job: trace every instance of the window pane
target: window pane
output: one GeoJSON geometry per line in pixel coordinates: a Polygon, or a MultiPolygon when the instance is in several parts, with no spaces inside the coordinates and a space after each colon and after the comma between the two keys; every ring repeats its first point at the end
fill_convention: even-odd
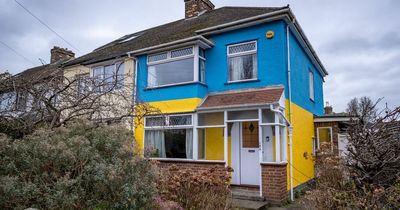
{"type": "Polygon", "coordinates": [[[249,110],[245,111],[232,111],[228,112],[228,120],[235,120],[252,119],[258,119],[258,110],[249,110]]]}
{"type": "Polygon", "coordinates": [[[156,126],[165,126],[165,117],[147,117],[145,121],[146,121],[145,126],[149,127],[156,126]]]}
{"type": "Polygon", "coordinates": [[[124,67],[124,63],[117,63],[116,66],[116,72],[117,84],[116,88],[119,89],[123,87],[124,83],[125,76],[124,67]]]}
{"type": "Polygon", "coordinates": [[[171,51],[171,58],[174,58],[188,55],[192,55],[193,53],[193,48],[191,47],[189,48],[181,49],[179,50],[171,51]]]}
{"type": "Polygon", "coordinates": [[[262,111],[262,123],[275,123],[275,112],[274,112],[269,109],[265,109],[263,110],[262,111]]]}
{"type": "Polygon", "coordinates": [[[151,87],[170,84],[193,81],[194,79],[193,70],[194,72],[194,58],[188,58],[190,59],[185,59],[166,63],[149,66],[148,71],[148,86],[151,87]]]}
{"type": "Polygon", "coordinates": [[[169,124],[170,126],[183,125],[192,125],[192,116],[190,115],[183,115],[181,116],[170,116],[169,119],[169,124]]]}
{"type": "Polygon", "coordinates": [[[198,159],[204,160],[205,158],[205,129],[198,129],[198,159]]]}
{"type": "Polygon", "coordinates": [[[166,157],[169,158],[187,158],[191,159],[192,157],[192,144],[193,140],[192,131],[191,129],[176,129],[172,130],[166,130],[164,131],[165,137],[165,149],[166,157]]]}
{"type": "Polygon", "coordinates": [[[198,116],[198,125],[201,126],[206,126],[219,125],[223,126],[224,124],[224,113],[222,112],[217,112],[215,113],[199,113],[198,116]]]}
{"type": "Polygon", "coordinates": [[[313,74],[310,70],[309,75],[309,91],[310,99],[314,100],[314,79],[313,74]]]}
{"type": "Polygon", "coordinates": [[[241,45],[231,46],[229,48],[229,54],[233,54],[246,52],[256,50],[256,42],[252,42],[250,43],[246,43],[241,45]]]}
{"type": "Polygon", "coordinates": [[[244,80],[249,79],[253,79],[257,78],[257,63],[256,54],[251,54],[253,55],[244,55],[236,57],[233,57],[229,58],[229,81],[244,80]]]}
{"type": "Polygon", "coordinates": [[[192,159],[193,138],[193,134],[192,129],[176,129],[172,130],[145,130],[145,156],[148,157],[174,158],[183,158],[192,159]]]}
{"type": "Polygon", "coordinates": [[[89,74],[83,74],[85,75],[80,75],[78,79],[78,93],[79,95],[83,95],[87,93],[89,90],[89,84],[90,78],[89,74]]]}
{"type": "Polygon", "coordinates": [[[243,148],[258,148],[259,146],[259,129],[258,122],[243,122],[242,125],[243,144],[243,148]]]}
{"type": "Polygon", "coordinates": [[[205,82],[205,61],[201,59],[199,59],[199,78],[200,82],[206,83],[205,82]]]}
{"type": "Polygon", "coordinates": [[[94,87],[94,91],[99,92],[101,91],[101,87],[104,74],[103,76],[103,67],[97,67],[93,69],[93,75],[95,82],[94,87]]]}
{"type": "Polygon", "coordinates": [[[167,59],[167,53],[162,53],[160,54],[152,55],[148,56],[148,62],[154,62],[167,59]]]}

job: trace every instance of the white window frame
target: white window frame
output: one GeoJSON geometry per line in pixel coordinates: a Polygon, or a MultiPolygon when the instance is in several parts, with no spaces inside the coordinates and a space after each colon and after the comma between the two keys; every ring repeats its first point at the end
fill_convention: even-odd
{"type": "MultiPolygon", "coordinates": [[[[102,69],[102,73],[100,79],[103,80],[104,80],[105,73],[104,72],[106,66],[114,66],[113,71],[113,77],[114,75],[117,79],[118,78],[117,71],[117,65],[120,64],[124,64],[123,75],[125,75],[126,74],[125,69],[125,63],[123,60],[119,60],[111,63],[106,63],[99,65],[92,66],[90,69],[90,78],[93,78],[94,80],[94,71],[95,69],[100,68],[102,69]]],[[[120,90],[122,88],[118,88],[118,86],[115,86],[112,91],[120,90]]],[[[101,89],[100,90],[99,93],[101,93],[104,91],[103,86],[99,88],[101,89]]],[[[92,87],[93,89],[92,85],[89,90],[93,90],[92,87]]],[[[123,82],[125,83],[125,78],[123,82]]]]}
{"type": "MultiPolygon", "coordinates": [[[[256,60],[257,58],[258,59],[258,44],[256,39],[253,41],[243,42],[241,43],[229,45],[227,47],[227,52],[228,74],[228,79],[227,83],[234,83],[250,81],[258,80],[258,65],[257,66],[257,75],[254,77],[256,78],[237,80],[229,80],[229,60],[230,58],[239,57],[245,55],[249,55],[256,54],[256,60]],[[243,52],[235,53],[229,53],[229,49],[232,47],[234,47],[242,45],[250,44],[251,43],[255,43],[255,49],[253,50],[243,52]]],[[[258,60],[256,62],[258,63],[258,60]]]]}
{"type": "Polygon", "coordinates": [[[316,100],[315,99],[315,91],[314,78],[314,74],[312,70],[310,68],[309,70],[308,76],[309,82],[309,96],[312,101],[316,100]]]}
{"type": "Polygon", "coordinates": [[[173,114],[169,115],[159,115],[149,116],[144,118],[144,128],[150,130],[158,130],[177,129],[189,129],[194,127],[194,115],[192,114],[173,114]],[[175,117],[177,116],[191,116],[191,123],[188,125],[169,125],[169,121],[170,117],[175,117]],[[163,117],[165,121],[165,125],[163,126],[147,126],[146,123],[147,119],[150,118],[156,118],[158,117],[163,117]]]}
{"type": "Polygon", "coordinates": [[[197,45],[193,45],[195,46],[191,46],[183,47],[171,50],[158,53],[150,54],[148,55],[146,60],[147,64],[147,78],[149,75],[149,66],[151,66],[181,60],[192,58],[194,59],[193,74],[193,80],[189,81],[168,84],[162,85],[149,86],[148,80],[148,78],[146,82],[147,84],[147,88],[156,88],[163,87],[172,86],[197,82],[201,82],[199,74],[200,74],[199,61],[199,59],[206,60],[204,57],[199,56],[199,51],[200,47],[197,45]],[[171,58],[171,52],[184,49],[188,49],[186,48],[192,48],[192,54],[171,58]],[[149,57],[154,55],[165,54],[163,53],[167,53],[167,58],[162,60],[151,62],[149,61],[149,57]]]}

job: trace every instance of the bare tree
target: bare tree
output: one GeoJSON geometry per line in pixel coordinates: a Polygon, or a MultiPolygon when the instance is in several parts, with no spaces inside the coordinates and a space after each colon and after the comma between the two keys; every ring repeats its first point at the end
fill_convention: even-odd
{"type": "Polygon", "coordinates": [[[369,97],[363,97],[360,99],[354,98],[348,105],[348,111],[352,118],[351,122],[348,128],[349,140],[348,148],[347,165],[353,178],[360,187],[366,184],[374,184],[385,187],[392,185],[400,176],[400,124],[399,120],[400,110],[400,106],[392,110],[380,110],[376,107],[381,100],[374,102],[369,97]]]}
{"type": "Polygon", "coordinates": [[[133,96],[134,90],[132,75],[115,72],[113,74],[94,77],[87,75],[77,75],[70,77],[65,76],[62,68],[57,68],[50,71],[45,71],[41,74],[25,75],[19,75],[10,77],[0,80],[0,132],[10,133],[18,136],[22,136],[31,132],[39,126],[44,126],[50,129],[61,126],[71,121],[84,118],[92,121],[112,123],[113,122],[121,122],[132,123],[134,118],[141,120],[144,116],[159,111],[145,103],[135,105],[133,96]]]}

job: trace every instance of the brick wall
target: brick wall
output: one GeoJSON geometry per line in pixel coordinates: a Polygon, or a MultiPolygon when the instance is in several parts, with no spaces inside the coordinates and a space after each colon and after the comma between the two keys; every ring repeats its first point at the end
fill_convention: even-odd
{"type": "Polygon", "coordinates": [[[184,0],[185,2],[185,18],[189,18],[197,16],[203,11],[208,11],[213,10],[215,6],[214,5],[210,0],[184,0]]]}
{"type": "MultiPolygon", "coordinates": [[[[314,123],[315,131],[315,138],[317,138],[317,128],[326,127],[332,127],[332,132],[333,148],[333,152],[336,154],[338,154],[338,142],[339,126],[338,122],[316,122],[314,123]]],[[[331,148],[330,146],[329,150],[331,148]]]]}
{"type": "Polygon", "coordinates": [[[287,163],[281,164],[277,164],[261,163],[262,175],[262,192],[264,197],[269,201],[273,203],[281,203],[286,200],[288,196],[287,185],[287,163]]]}
{"type": "Polygon", "coordinates": [[[207,171],[212,168],[215,169],[215,173],[219,173],[219,174],[223,175],[227,173],[227,171],[225,168],[225,164],[224,162],[210,161],[202,161],[182,160],[158,160],[158,164],[161,169],[168,169],[173,166],[177,166],[180,169],[187,169],[192,170],[198,172],[207,171]]]}

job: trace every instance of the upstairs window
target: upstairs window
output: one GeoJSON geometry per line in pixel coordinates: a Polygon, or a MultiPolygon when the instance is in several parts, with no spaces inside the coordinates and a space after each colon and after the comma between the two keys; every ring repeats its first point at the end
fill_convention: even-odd
{"type": "Polygon", "coordinates": [[[228,46],[228,74],[229,72],[228,78],[229,82],[257,79],[257,41],[249,42],[238,44],[228,46]]]}
{"type": "Polygon", "coordinates": [[[200,82],[204,82],[205,72],[205,61],[204,50],[203,50],[197,46],[193,46],[160,53],[149,55],[147,59],[148,69],[148,77],[147,86],[151,88],[156,87],[200,81],[200,82]]]}
{"type": "Polygon", "coordinates": [[[311,100],[314,100],[314,75],[311,70],[310,72],[309,70],[309,96],[311,100]]]}
{"type": "Polygon", "coordinates": [[[92,69],[92,75],[94,80],[93,89],[96,92],[104,92],[112,90],[120,89],[123,87],[124,83],[124,63],[122,62],[118,62],[110,65],[100,66],[98,66],[92,69]]]}

